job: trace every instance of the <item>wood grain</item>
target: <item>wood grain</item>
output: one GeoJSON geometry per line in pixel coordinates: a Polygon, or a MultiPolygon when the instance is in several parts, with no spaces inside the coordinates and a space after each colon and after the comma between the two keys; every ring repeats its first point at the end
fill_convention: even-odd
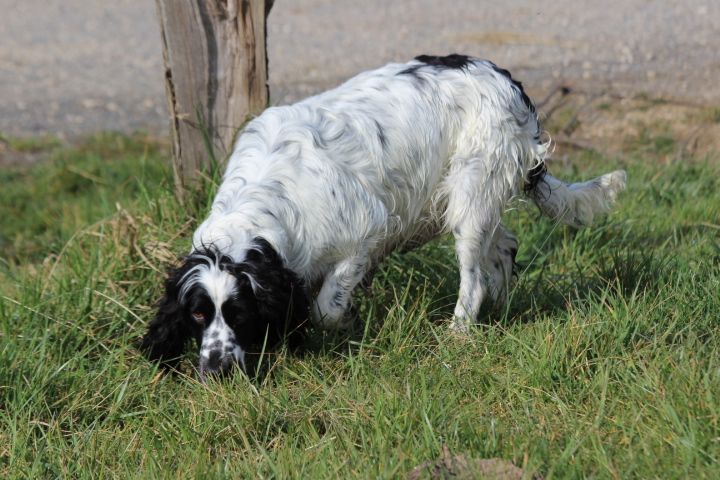
{"type": "Polygon", "coordinates": [[[223,163],[230,151],[237,132],[250,117],[260,112],[268,103],[266,36],[266,17],[273,0],[156,0],[162,38],[167,102],[170,117],[175,182],[179,196],[201,170],[207,169],[215,163],[223,163]]]}

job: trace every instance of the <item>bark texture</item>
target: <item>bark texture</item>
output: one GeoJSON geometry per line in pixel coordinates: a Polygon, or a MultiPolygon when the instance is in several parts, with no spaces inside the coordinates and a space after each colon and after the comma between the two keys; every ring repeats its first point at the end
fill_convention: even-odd
{"type": "Polygon", "coordinates": [[[156,0],[162,36],[167,103],[170,114],[175,183],[179,194],[204,169],[216,162],[223,162],[231,150],[235,134],[249,118],[262,110],[268,103],[266,36],[266,18],[273,0],[156,0]]]}

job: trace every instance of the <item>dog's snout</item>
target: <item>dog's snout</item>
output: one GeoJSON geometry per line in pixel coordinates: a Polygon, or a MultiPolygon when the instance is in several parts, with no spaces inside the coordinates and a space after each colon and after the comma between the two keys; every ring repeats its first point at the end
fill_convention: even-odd
{"type": "Polygon", "coordinates": [[[222,316],[217,316],[204,332],[200,352],[199,371],[201,378],[205,379],[209,375],[229,373],[236,365],[240,365],[244,371],[244,352],[236,340],[235,332],[226,324],[222,316]]]}
{"type": "Polygon", "coordinates": [[[213,350],[209,352],[208,356],[201,356],[199,368],[201,376],[206,377],[204,376],[215,374],[223,374],[228,372],[235,365],[236,361],[235,357],[229,353],[225,353],[221,350],[213,350]]]}
{"type": "Polygon", "coordinates": [[[215,351],[211,351],[207,361],[207,365],[210,370],[218,370],[221,365],[221,361],[223,357],[221,352],[217,350],[213,350],[215,351]]]}

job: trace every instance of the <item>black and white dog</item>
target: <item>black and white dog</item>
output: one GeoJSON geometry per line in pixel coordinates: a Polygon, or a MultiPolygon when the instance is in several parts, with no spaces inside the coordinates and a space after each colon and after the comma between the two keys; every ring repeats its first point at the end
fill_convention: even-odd
{"type": "Polygon", "coordinates": [[[509,199],[523,192],[547,215],[572,226],[588,226],[596,215],[606,212],[625,185],[625,171],[615,171],[588,182],[568,185],[548,174],[544,165],[550,142],[543,142],[535,108],[518,81],[489,61],[455,54],[443,57],[421,55],[409,63],[392,64],[356,76],[339,87],[293,105],[269,108],[249,123],[239,136],[209,216],[194,233],[192,252],[166,282],[166,292],[142,345],[149,358],[167,363],[178,357],[191,337],[200,344],[200,376],[245,364],[245,354],[253,345],[278,339],[310,317],[316,326],[327,330],[347,327],[345,316],[353,289],[393,249],[420,245],[445,232],[453,233],[460,273],[460,289],[451,328],[464,330],[475,321],[484,298],[503,299],[519,242],[500,222],[509,199]]]}

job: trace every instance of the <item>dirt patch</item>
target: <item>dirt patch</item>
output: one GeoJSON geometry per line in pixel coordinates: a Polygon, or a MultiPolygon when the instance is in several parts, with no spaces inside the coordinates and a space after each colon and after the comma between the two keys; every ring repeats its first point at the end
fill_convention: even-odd
{"type": "Polygon", "coordinates": [[[407,476],[407,480],[429,479],[433,480],[456,479],[519,480],[525,478],[540,479],[540,476],[526,476],[526,472],[509,461],[497,458],[485,459],[477,459],[461,454],[453,455],[447,446],[443,446],[442,458],[435,462],[426,462],[413,469],[407,476]]]}
{"type": "Polygon", "coordinates": [[[614,156],[621,156],[630,151],[634,152],[646,150],[659,155],[716,160],[720,157],[720,108],[697,105],[641,95],[625,97],[611,92],[587,92],[565,85],[554,88],[537,103],[545,129],[556,144],[556,154],[564,155],[575,149],[587,149],[614,156]]]}

